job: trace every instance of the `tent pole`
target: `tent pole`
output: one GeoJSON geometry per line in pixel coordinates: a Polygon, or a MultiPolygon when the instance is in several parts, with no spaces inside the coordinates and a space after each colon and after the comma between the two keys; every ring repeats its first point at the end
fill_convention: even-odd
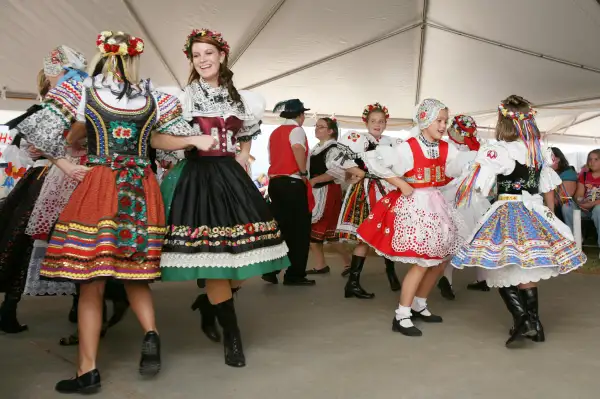
{"type": "Polygon", "coordinates": [[[122,0],[130,15],[139,27],[143,35],[145,40],[150,43],[155,50],[158,56],[160,61],[170,75],[172,79],[176,82],[180,89],[184,87],[175,74],[172,69],[167,62],[161,51],[158,47],[147,29],[140,19],[134,7],[130,4],[129,0],[122,0]]]}
{"type": "Polygon", "coordinates": [[[422,21],[420,29],[421,29],[420,44],[418,64],[417,77],[416,86],[415,101],[415,105],[418,105],[420,102],[423,62],[425,42],[425,38],[427,22],[427,16],[428,0],[423,0],[422,21]]]}
{"type": "Polygon", "coordinates": [[[313,67],[340,57],[369,46],[416,28],[421,26],[423,22],[418,22],[406,27],[395,30],[371,40],[354,46],[342,51],[320,59],[314,61],[310,63],[286,72],[256,83],[250,85],[243,88],[245,90],[253,89],[295,74],[302,71],[313,67]]]}
{"type": "Polygon", "coordinates": [[[595,115],[591,116],[578,121],[572,123],[557,130],[555,134],[559,134],[563,135],[567,133],[565,132],[572,127],[589,121],[600,117],[600,113],[595,115]]]}
{"type": "Polygon", "coordinates": [[[281,8],[287,0],[279,0],[277,4],[273,7],[265,18],[261,22],[259,26],[255,28],[249,39],[242,45],[239,51],[235,53],[234,58],[233,56],[229,63],[230,70],[243,55],[273,18],[281,8]]]}
{"type": "Polygon", "coordinates": [[[573,62],[555,57],[535,52],[514,46],[505,44],[500,42],[488,39],[457,30],[444,26],[429,22],[425,22],[427,26],[456,35],[461,36],[495,46],[528,55],[544,59],[565,65],[596,73],[600,73],[600,69],[573,62]]]}

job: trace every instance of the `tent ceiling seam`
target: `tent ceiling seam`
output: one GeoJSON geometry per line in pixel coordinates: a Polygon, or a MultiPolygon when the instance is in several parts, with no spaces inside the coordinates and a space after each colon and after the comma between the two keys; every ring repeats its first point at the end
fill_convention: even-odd
{"type": "Polygon", "coordinates": [[[510,45],[489,39],[457,30],[452,28],[429,22],[424,23],[429,27],[474,40],[524,54],[543,59],[576,68],[600,74],[600,68],[591,67],[578,63],[551,56],[510,45]]]}
{"type": "Polygon", "coordinates": [[[131,16],[140,29],[143,35],[155,50],[157,54],[160,61],[167,71],[171,77],[176,83],[181,90],[184,87],[175,74],[173,70],[166,60],[158,46],[157,46],[155,41],[139,17],[136,10],[130,2],[130,0],[122,0],[122,2],[125,6],[131,16]]]}
{"type": "Polygon", "coordinates": [[[420,42],[419,55],[418,62],[417,77],[415,95],[415,105],[419,104],[420,102],[422,78],[423,63],[424,53],[425,39],[427,23],[427,18],[428,0],[423,0],[422,20],[420,28],[421,29],[420,42]]]}
{"type": "Polygon", "coordinates": [[[266,18],[264,18],[258,26],[254,28],[250,37],[241,47],[239,51],[235,55],[230,62],[230,70],[235,65],[247,50],[254,42],[281,8],[287,0],[279,0],[277,4],[271,9],[266,18]]]}

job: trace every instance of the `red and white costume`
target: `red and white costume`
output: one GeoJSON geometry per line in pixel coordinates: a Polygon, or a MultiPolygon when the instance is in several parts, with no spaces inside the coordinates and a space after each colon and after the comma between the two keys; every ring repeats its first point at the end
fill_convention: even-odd
{"type": "Polygon", "coordinates": [[[412,138],[394,148],[380,147],[364,156],[364,160],[370,172],[383,178],[402,177],[414,188],[413,194],[406,198],[399,190],[391,191],[376,204],[365,222],[358,228],[358,234],[361,239],[375,249],[378,254],[395,261],[427,267],[438,265],[458,250],[468,232],[461,217],[452,205],[447,202],[439,189],[449,183],[450,177],[459,175],[461,171],[458,161],[459,150],[447,142],[430,143],[421,135],[412,138]]]}

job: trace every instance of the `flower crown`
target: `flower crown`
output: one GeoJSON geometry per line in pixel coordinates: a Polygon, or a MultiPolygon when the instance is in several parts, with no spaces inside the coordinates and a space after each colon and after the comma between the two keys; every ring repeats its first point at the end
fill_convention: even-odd
{"type": "Polygon", "coordinates": [[[500,103],[498,107],[500,113],[505,117],[515,120],[523,121],[524,120],[529,120],[533,119],[537,112],[537,111],[530,107],[529,111],[526,113],[515,111],[510,111],[506,109],[504,104],[500,103]]]}
{"type": "Polygon", "coordinates": [[[389,112],[387,107],[381,105],[380,103],[376,102],[376,103],[368,105],[364,108],[362,116],[362,120],[366,123],[369,114],[375,111],[379,111],[384,113],[386,121],[388,118],[389,120],[389,112]]]}
{"type": "Polygon", "coordinates": [[[472,117],[465,115],[458,115],[453,118],[450,128],[458,132],[461,136],[466,137],[472,137],[476,135],[477,127],[476,123],[472,117]]]}
{"type": "Polygon", "coordinates": [[[212,31],[208,29],[194,29],[187,37],[183,50],[184,53],[188,59],[191,59],[191,49],[193,42],[193,40],[199,37],[208,37],[212,39],[217,42],[220,48],[225,54],[229,54],[230,50],[229,44],[224,40],[222,35],[220,32],[212,31]]]}
{"type": "Polygon", "coordinates": [[[113,36],[120,35],[124,35],[124,32],[103,31],[98,36],[96,44],[100,52],[105,56],[119,55],[120,56],[137,56],[143,53],[144,49],[144,41],[140,38],[131,36],[126,43],[117,44],[113,36]]]}

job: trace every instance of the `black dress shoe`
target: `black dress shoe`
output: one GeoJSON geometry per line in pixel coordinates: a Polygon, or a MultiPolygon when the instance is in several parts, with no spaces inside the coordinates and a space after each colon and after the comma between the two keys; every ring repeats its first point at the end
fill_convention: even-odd
{"type": "Polygon", "coordinates": [[[283,285],[290,286],[312,286],[316,284],[316,281],[305,278],[301,278],[303,279],[284,279],[283,284],[283,285]]]}
{"type": "Polygon", "coordinates": [[[412,314],[412,318],[419,319],[425,322],[430,323],[439,323],[443,322],[442,316],[434,315],[435,314],[425,315],[422,313],[429,309],[426,308],[421,311],[411,310],[412,314]]]}
{"type": "Polygon", "coordinates": [[[278,279],[277,275],[269,274],[265,274],[262,276],[262,280],[275,285],[278,284],[278,279]]]}
{"type": "Polygon", "coordinates": [[[90,394],[97,393],[101,387],[101,380],[99,370],[94,369],[73,379],[59,381],[55,386],[55,390],[60,393],[67,394],[75,393],[86,394],[90,394]]]}
{"type": "Polygon", "coordinates": [[[490,289],[485,280],[481,281],[478,281],[471,283],[468,284],[467,287],[468,290],[473,290],[486,292],[490,291],[490,289]]]}
{"type": "Polygon", "coordinates": [[[455,294],[453,290],[452,286],[449,281],[445,276],[442,276],[438,282],[437,286],[440,290],[442,297],[448,300],[454,300],[455,298],[455,294]]]}
{"type": "Polygon", "coordinates": [[[330,272],[330,267],[328,266],[323,267],[325,268],[319,269],[314,268],[306,271],[307,275],[327,274],[331,273],[330,272]]]}
{"type": "Polygon", "coordinates": [[[160,339],[158,333],[151,331],[145,335],[142,345],[141,357],[139,369],[140,374],[144,376],[155,376],[159,372],[161,367],[160,348],[160,339]]]}
{"type": "Polygon", "coordinates": [[[418,329],[418,328],[414,326],[408,327],[404,327],[400,325],[400,321],[395,318],[394,316],[392,326],[392,331],[401,333],[402,334],[406,336],[422,336],[422,331],[418,329]]]}

